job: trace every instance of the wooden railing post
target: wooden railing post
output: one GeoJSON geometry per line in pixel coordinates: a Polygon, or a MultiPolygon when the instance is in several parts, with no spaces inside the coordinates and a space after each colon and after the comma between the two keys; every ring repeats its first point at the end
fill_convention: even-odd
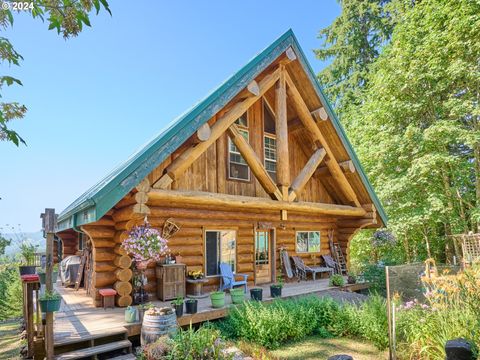
{"type": "MultiPolygon", "coordinates": [[[[45,213],[41,215],[43,222],[43,227],[46,238],[46,288],[46,292],[53,292],[53,287],[52,277],[53,269],[53,255],[54,235],[56,223],[56,215],[54,209],[45,209],[45,213]]],[[[53,320],[54,312],[47,312],[45,319],[45,341],[46,359],[49,360],[54,358],[54,341],[53,320]]]]}

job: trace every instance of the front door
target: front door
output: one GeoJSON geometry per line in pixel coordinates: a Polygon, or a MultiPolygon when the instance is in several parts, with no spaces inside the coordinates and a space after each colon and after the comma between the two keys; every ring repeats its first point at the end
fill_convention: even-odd
{"type": "Polygon", "coordinates": [[[274,263],[274,259],[272,259],[272,230],[257,230],[255,233],[255,284],[263,284],[272,282],[272,276],[273,272],[272,267],[274,263]]]}

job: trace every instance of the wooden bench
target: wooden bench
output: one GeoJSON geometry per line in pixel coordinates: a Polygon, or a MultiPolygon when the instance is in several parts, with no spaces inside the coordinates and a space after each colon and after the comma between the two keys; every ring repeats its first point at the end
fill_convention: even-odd
{"type": "Polygon", "coordinates": [[[99,292],[102,298],[102,301],[104,309],[108,307],[114,308],[115,306],[115,295],[117,294],[116,290],[109,288],[105,288],[107,289],[100,289],[99,292]]]}

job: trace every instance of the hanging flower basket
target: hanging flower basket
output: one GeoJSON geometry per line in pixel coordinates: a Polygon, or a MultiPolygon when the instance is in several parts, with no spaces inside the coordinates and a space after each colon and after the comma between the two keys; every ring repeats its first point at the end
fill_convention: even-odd
{"type": "Polygon", "coordinates": [[[168,249],[167,240],[161,236],[161,234],[158,230],[151,227],[149,223],[146,220],[143,225],[135,226],[129,233],[129,237],[123,241],[122,246],[134,259],[138,269],[143,270],[147,267],[150,262],[158,262],[164,255],[168,253],[168,249]]]}

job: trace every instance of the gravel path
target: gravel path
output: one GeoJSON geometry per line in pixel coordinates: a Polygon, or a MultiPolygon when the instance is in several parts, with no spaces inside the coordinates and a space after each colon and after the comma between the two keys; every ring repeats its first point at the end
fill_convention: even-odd
{"type": "Polygon", "coordinates": [[[327,290],[319,294],[319,297],[329,297],[338,302],[342,303],[347,302],[352,303],[359,304],[367,300],[368,296],[361,294],[353,292],[350,292],[338,290],[327,290]]]}

